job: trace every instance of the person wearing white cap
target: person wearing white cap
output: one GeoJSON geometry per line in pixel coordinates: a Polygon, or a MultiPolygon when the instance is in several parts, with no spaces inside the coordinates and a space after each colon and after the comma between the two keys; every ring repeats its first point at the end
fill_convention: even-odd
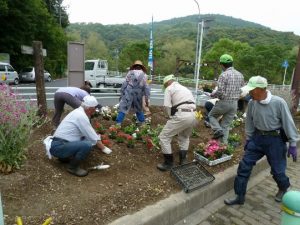
{"type": "Polygon", "coordinates": [[[186,163],[186,159],[187,153],[189,146],[189,138],[192,133],[193,126],[196,125],[195,113],[196,109],[195,100],[190,90],[182,85],[175,81],[175,76],[172,74],[165,77],[163,81],[164,89],[164,106],[167,112],[170,117],[166,124],[159,135],[160,143],[162,151],[164,158],[164,162],[157,165],[157,168],[162,171],[170,170],[173,166],[173,155],[171,147],[171,141],[174,136],[178,135],[178,143],[180,148],[179,153],[179,164],[183,164],[186,163]]]}
{"type": "Polygon", "coordinates": [[[56,130],[53,136],[53,140],[51,144],[50,153],[51,155],[56,157],[62,161],[69,161],[69,164],[67,168],[67,171],[72,174],[78,176],[86,176],[89,172],[79,167],[80,163],[86,158],[92,149],[93,146],[95,145],[105,153],[110,155],[111,151],[107,146],[106,148],[101,141],[101,136],[98,135],[93,128],[90,122],[90,118],[95,112],[98,103],[97,99],[93,96],[89,96],[84,97],[81,106],[68,114],[62,121],[56,130]]]}
{"type": "Polygon", "coordinates": [[[272,95],[270,91],[266,89],[268,84],[266,78],[259,76],[250,77],[248,84],[241,89],[248,92],[249,92],[252,98],[248,105],[247,114],[245,123],[246,143],[244,147],[245,152],[243,157],[239,164],[236,177],[234,183],[234,189],[236,196],[231,199],[225,199],[224,203],[228,205],[244,204],[247,185],[253,167],[259,159],[266,156],[271,168],[271,173],[278,187],[278,191],[275,197],[275,201],[281,202],[283,196],[291,184],[286,174],[286,165],[287,163],[286,154],[292,155],[293,161],[297,161],[297,150],[296,143],[299,139],[299,135],[287,104],[281,97],[272,95]],[[286,141],[289,142],[289,148],[287,149],[286,141]]]}

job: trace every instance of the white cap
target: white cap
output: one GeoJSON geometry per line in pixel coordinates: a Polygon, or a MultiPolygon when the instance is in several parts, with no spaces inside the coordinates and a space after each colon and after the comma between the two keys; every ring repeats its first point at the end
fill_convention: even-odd
{"type": "Polygon", "coordinates": [[[87,95],[89,96],[85,96],[83,99],[83,101],[82,105],[86,107],[95,107],[99,104],[96,98],[93,96],[87,95]]]}

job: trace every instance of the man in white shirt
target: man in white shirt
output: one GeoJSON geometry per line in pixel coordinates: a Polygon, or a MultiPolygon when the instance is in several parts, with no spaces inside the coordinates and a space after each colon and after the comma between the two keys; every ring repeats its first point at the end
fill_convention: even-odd
{"type": "Polygon", "coordinates": [[[158,164],[157,168],[162,171],[166,171],[171,169],[173,165],[173,156],[172,152],[171,145],[172,138],[176,135],[178,135],[178,143],[180,148],[179,155],[179,164],[184,164],[186,161],[186,157],[189,146],[189,138],[192,133],[192,129],[196,122],[195,115],[196,107],[194,98],[190,90],[175,81],[175,77],[172,74],[165,77],[163,82],[165,90],[164,99],[164,105],[170,118],[159,135],[160,143],[164,157],[164,163],[158,164]]]}
{"type": "Polygon", "coordinates": [[[80,162],[86,158],[92,149],[93,145],[95,145],[105,153],[109,154],[111,151],[109,148],[105,147],[101,141],[101,137],[97,134],[93,128],[90,123],[90,118],[95,112],[98,102],[95,97],[87,95],[83,98],[83,102],[81,106],[68,114],[62,121],[56,130],[53,139],[50,150],[51,155],[52,155],[60,159],[60,160],[71,159],[67,169],[68,172],[74,175],[82,177],[87,175],[89,172],[79,167],[80,162]]]}

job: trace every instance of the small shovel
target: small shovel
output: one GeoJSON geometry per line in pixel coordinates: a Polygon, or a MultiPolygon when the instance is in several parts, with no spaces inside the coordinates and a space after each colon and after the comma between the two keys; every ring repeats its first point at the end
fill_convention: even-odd
{"type": "Polygon", "coordinates": [[[104,165],[103,161],[100,165],[98,165],[88,168],[88,170],[102,170],[107,169],[111,166],[109,165],[104,165]]]}

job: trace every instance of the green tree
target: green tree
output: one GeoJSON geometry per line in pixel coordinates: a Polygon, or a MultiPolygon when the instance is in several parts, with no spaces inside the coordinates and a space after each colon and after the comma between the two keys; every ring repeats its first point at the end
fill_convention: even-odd
{"type": "Polygon", "coordinates": [[[0,14],[1,27],[0,32],[1,39],[0,40],[0,52],[4,52],[10,54],[11,63],[18,69],[19,69],[25,66],[33,65],[32,56],[21,54],[21,45],[27,45],[31,46],[34,40],[42,41],[43,45],[43,48],[47,49],[47,57],[45,57],[45,68],[50,71],[53,75],[57,72],[58,68],[62,67],[62,64],[66,65],[66,37],[62,29],[55,21],[48,11],[44,2],[40,0],[29,0],[25,1],[19,0],[12,1],[8,0],[1,0],[1,7],[6,6],[7,10],[3,13],[0,14]]]}

